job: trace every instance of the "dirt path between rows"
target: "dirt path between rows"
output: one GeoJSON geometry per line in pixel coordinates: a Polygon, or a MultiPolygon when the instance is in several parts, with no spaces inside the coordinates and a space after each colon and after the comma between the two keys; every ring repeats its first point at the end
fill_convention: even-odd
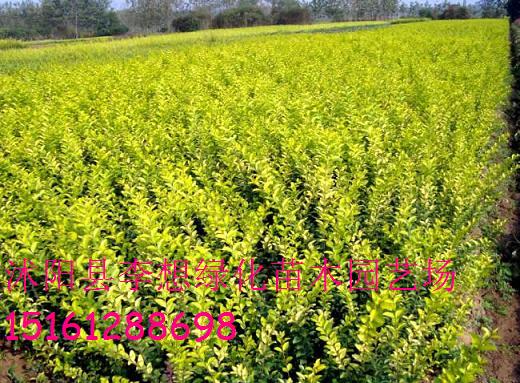
{"type": "Polygon", "coordinates": [[[24,358],[22,352],[14,352],[9,345],[0,341],[0,383],[15,383],[30,382],[34,381],[35,373],[31,371],[26,360],[24,358]]]}
{"type": "MultiPolygon", "coordinates": [[[[496,342],[497,350],[487,354],[488,362],[484,376],[478,381],[485,383],[520,383],[520,171],[517,171],[516,178],[511,186],[509,197],[501,201],[498,206],[497,213],[498,217],[506,220],[506,226],[502,237],[497,239],[497,250],[501,257],[503,265],[509,274],[508,279],[513,289],[508,293],[504,294],[498,286],[489,286],[489,290],[484,295],[484,299],[488,304],[485,308],[485,314],[491,321],[492,327],[496,328],[500,337],[496,342]]],[[[505,112],[505,117],[508,123],[510,132],[510,140],[509,145],[512,153],[520,154],[520,30],[517,26],[511,25],[510,30],[511,71],[513,76],[512,89],[509,108],[505,112]]]]}
{"type": "Polygon", "coordinates": [[[508,300],[504,300],[497,298],[497,303],[506,309],[502,313],[492,312],[490,314],[501,338],[496,342],[497,350],[488,354],[488,363],[483,381],[489,383],[520,383],[520,294],[516,293],[508,300]]]}

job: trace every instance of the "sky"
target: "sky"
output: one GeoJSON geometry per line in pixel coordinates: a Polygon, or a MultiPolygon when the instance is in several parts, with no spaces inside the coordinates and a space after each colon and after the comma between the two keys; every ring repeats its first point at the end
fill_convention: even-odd
{"type": "MultiPolygon", "coordinates": [[[[124,0],[111,0],[112,7],[115,9],[122,9],[126,7],[126,1],[124,0]]],[[[0,0],[1,1],[3,0],[0,0]]]]}

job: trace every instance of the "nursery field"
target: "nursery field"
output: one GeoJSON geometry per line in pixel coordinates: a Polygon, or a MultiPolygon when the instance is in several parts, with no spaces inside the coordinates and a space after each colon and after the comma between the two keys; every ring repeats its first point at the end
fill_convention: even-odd
{"type": "Polygon", "coordinates": [[[484,351],[491,349],[492,331],[481,326],[473,301],[480,287],[486,284],[497,258],[491,238],[496,234],[495,205],[504,196],[515,167],[507,146],[509,132],[502,116],[510,90],[508,27],[506,19],[409,23],[368,30],[265,34],[269,27],[170,35],[114,41],[87,42],[0,51],[0,333],[12,347],[28,349],[42,364],[39,380],[87,382],[472,382],[481,371],[484,351]]]}
{"type": "Polygon", "coordinates": [[[177,49],[195,44],[211,44],[226,42],[259,36],[264,36],[306,33],[316,33],[347,32],[388,26],[389,23],[381,21],[358,21],[354,22],[322,23],[307,25],[273,25],[248,28],[205,30],[196,32],[154,35],[145,38],[139,37],[121,38],[107,37],[85,38],[85,39],[20,41],[16,40],[0,40],[0,51],[5,50],[2,54],[2,72],[15,70],[21,66],[35,69],[49,66],[55,63],[63,64],[67,62],[75,63],[79,60],[100,60],[104,61],[110,58],[122,59],[145,54],[163,49],[177,49]],[[19,49],[24,49],[21,55],[19,49]]]}

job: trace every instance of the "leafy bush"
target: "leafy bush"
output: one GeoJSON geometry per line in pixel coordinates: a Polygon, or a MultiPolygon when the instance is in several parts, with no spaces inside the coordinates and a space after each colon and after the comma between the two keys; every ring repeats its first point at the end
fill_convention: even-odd
{"type": "Polygon", "coordinates": [[[440,19],[467,19],[471,18],[471,13],[469,9],[464,6],[449,4],[443,11],[439,16],[440,19]]]}
{"type": "Polygon", "coordinates": [[[21,48],[25,47],[25,44],[21,41],[16,40],[12,39],[0,39],[0,50],[13,49],[17,48],[21,48]]]}
{"type": "Polygon", "coordinates": [[[248,27],[268,24],[269,20],[259,7],[251,5],[249,6],[243,6],[226,10],[218,14],[215,18],[213,23],[215,27],[220,28],[243,27],[248,27]]]}
{"type": "Polygon", "coordinates": [[[189,32],[208,28],[211,22],[211,15],[207,12],[199,10],[186,13],[180,14],[174,17],[172,24],[172,30],[179,32],[189,32]]]}
{"type": "Polygon", "coordinates": [[[413,23],[418,22],[431,21],[431,19],[429,18],[402,18],[398,19],[392,20],[389,22],[392,24],[400,24],[413,23]]]}
{"type": "Polygon", "coordinates": [[[39,32],[35,30],[26,28],[18,27],[16,28],[0,28],[0,39],[16,39],[25,40],[41,36],[39,32]]]}
{"type": "Polygon", "coordinates": [[[128,32],[129,28],[120,21],[117,15],[113,10],[107,13],[106,17],[99,20],[96,26],[96,35],[101,36],[120,35],[128,32]]]}
{"type": "Polygon", "coordinates": [[[276,9],[273,12],[272,16],[274,24],[307,24],[311,22],[311,12],[307,8],[299,6],[293,6],[288,8],[276,9]]]}
{"type": "Polygon", "coordinates": [[[345,12],[342,8],[328,7],[327,7],[324,12],[326,16],[332,20],[333,21],[341,21],[345,19],[345,12]]]}

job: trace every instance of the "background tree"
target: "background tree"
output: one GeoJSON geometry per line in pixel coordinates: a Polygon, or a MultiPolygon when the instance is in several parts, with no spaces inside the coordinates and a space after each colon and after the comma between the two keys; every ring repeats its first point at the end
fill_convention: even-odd
{"type": "Polygon", "coordinates": [[[128,30],[121,22],[114,11],[110,9],[109,0],[41,0],[41,4],[28,1],[14,4],[10,3],[0,7],[0,37],[7,37],[27,39],[42,38],[65,38],[123,33],[128,30]]]}
{"type": "Polygon", "coordinates": [[[514,21],[520,18],[520,0],[508,0],[506,8],[511,21],[514,21]]]}
{"type": "Polygon", "coordinates": [[[442,19],[467,19],[471,17],[471,13],[467,7],[454,4],[449,4],[444,10],[441,14],[439,18],[442,19]]]}
{"type": "Polygon", "coordinates": [[[502,17],[506,15],[506,3],[502,0],[481,0],[479,3],[481,10],[483,18],[491,18],[502,17]]]}

